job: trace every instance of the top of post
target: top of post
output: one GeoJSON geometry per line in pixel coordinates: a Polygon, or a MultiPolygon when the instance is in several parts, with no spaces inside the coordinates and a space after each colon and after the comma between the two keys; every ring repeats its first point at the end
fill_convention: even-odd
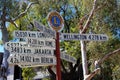
{"type": "Polygon", "coordinates": [[[48,14],[47,19],[48,17],[48,23],[51,28],[57,32],[59,32],[63,29],[64,25],[64,21],[61,15],[56,11],[52,11],[48,14]]]}

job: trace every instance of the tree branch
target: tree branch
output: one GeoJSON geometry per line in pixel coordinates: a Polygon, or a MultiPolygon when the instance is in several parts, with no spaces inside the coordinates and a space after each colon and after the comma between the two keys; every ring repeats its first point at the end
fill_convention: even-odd
{"type": "Polygon", "coordinates": [[[29,3],[24,12],[21,12],[18,16],[13,19],[6,19],[6,21],[11,23],[12,24],[17,28],[18,28],[18,26],[15,22],[16,20],[24,16],[32,5],[38,3],[36,2],[32,2],[30,3],[29,3]]]}
{"type": "Polygon", "coordinates": [[[80,65],[80,58],[78,58],[75,65],[74,65],[73,69],[75,72],[76,68],[80,65]]]}
{"type": "MultiPolygon", "coordinates": [[[[83,25],[85,19],[88,18],[88,17],[90,14],[91,13],[87,14],[81,18],[79,24],[82,24],[83,25]]],[[[95,9],[94,13],[95,13],[106,5],[106,1],[103,5],[97,7],[97,9],[95,9]]]]}
{"type": "Polygon", "coordinates": [[[61,62],[61,66],[63,70],[63,72],[67,73],[67,71],[64,65],[63,64],[62,60],[61,62]]]}
{"type": "Polygon", "coordinates": [[[100,68],[95,69],[92,73],[91,73],[88,75],[86,75],[85,80],[91,80],[93,76],[94,77],[100,70],[100,68]]]}
{"type": "MultiPolygon", "coordinates": [[[[120,53],[120,48],[116,50],[107,54],[101,59],[97,62],[97,69],[94,70],[91,74],[87,75],[86,74],[86,79],[84,80],[91,80],[91,78],[95,76],[99,71],[100,70],[99,65],[101,65],[102,61],[103,62],[110,57],[115,54],[120,53]]],[[[96,66],[95,65],[95,67],[96,67],[96,66]]]]}
{"type": "Polygon", "coordinates": [[[120,48],[116,50],[114,50],[114,51],[107,54],[101,59],[98,61],[99,66],[100,64],[111,56],[118,53],[120,54],[120,48]]]}
{"type": "Polygon", "coordinates": [[[56,75],[52,69],[50,68],[53,66],[50,66],[46,69],[48,69],[49,73],[53,75],[54,77],[56,75]]]}
{"type": "Polygon", "coordinates": [[[11,19],[6,19],[6,21],[11,23],[12,24],[17,28],[18,28],[18,26],[15,21],[14,21],[11,19]]]}
{"type": "Polygon", "coordinates": [[[32,5],[35,4],[36,4],[36,2],[33,2],[29,3],[24,12],[20,13],[18,16],[13,19],[13,21],[15,21],[20,18],[24,16],[32,5]]]}
{"type": "Polygon", "coordinates": [[[89,27],[90,21],[91,20],[95,10],[96,6],[96,4],[97,0],[94,0],[93,7],[87,20],[81,32],[82,33],[86,32],[87,28],[89,27]]]}

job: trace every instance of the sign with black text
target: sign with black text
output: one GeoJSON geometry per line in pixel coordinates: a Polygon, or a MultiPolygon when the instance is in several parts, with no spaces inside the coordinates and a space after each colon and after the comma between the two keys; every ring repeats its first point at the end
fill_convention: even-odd
{"type": "Polygon", "coordinates": [[[76,59],[73,57],[63,52],[61,52],[60,57],[60,58],[69,62],[76,63],[76,59]]]}
{"type": "Polygon", "coordinates": [[[56,60],[55,56],[45,56],[30,54],[14,54],[10,55],[10,57],[8,58],[8,62],[11,64],[15,64],[24,65],[30,65],[28,64],[35,65],[55,65],[56,64],[56,60]]]}
{"type": "Polygon", "coordinates": [[[104,34],[81,34],[77,33],[79,34],[75,33],[61,33],[60,38],[62,40],[77,40],[90,41],[104,41],[108,40],[108,36],[104,34]]]}
{"type": "Polygon", "coordinates": [[[42,24],[36,21],[34,21],[34,24],[37,29],[41,32],[47,33],[47,35],[50,35],[54,37],[55,39],[56,37],[55,31],[52,30],[46,27],[42,24]]]}
{"type": "Polygon", "coordinates": [[[14,31],[13,34],[15,38],[26,38],[24,39],[29,38],[37,38],[48,39],[52,39],[54,37],[52,36],[42,32],[34,31],[14,31]]]}
{"type": "Polygon", "coordinates": [[[7,48],[7,50],[11,47],[23,47],[28,46],[26,42],[6,42],[4,46],[6,50],[7,48]]]}
{"type": "Polygon", "coordinates": [[[26,40],[27,44],[28,44],[33,47],[42,47],[40,46],[44,47],[48,47],[56,49],[55,48],[55,40],[53,39],[47,40],[49,39],[43,39],[31,38],[27,38],[26,40]]]}
{"type": "Polygon", "coordinates": [[[16,53],[17,54],[33,54],[42,55],[46,55],[53,56],[54,54],[54,49],[50,48],[42,47],[35,47],[37,48],[29,47],[23,47],[13,46],[6,49],[12,54],[16,53]]]}

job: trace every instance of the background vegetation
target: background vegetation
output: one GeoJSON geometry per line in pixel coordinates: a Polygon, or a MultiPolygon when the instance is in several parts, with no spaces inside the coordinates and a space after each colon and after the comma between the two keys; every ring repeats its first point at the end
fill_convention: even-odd
{"type": "MultiPolygon", "coordinates": [[[[47,16],[50,11],[54,10],[59,12],[64,19],[64,28],[62,32],[67,33],[79,33],[80,28],[81,30],[80,24],[85,24],[86,19],[87,21],[87,16],[90,12],[92,8],[93,4],[93,0],[19,0],[21,1],[15,0],[1,0],[0,3],[0,25],[3,36],[5,36],[8,37],[8,40],[4,39],[4,37],[3,38],[3,44],[9,40],[13,40],[13,36],[11,35],[14,30],[36,30],[35,26],[33,24],[33,20],[36,20],[48,27],[49,27],[47,23],[47,16]],[[3,32],[3,31],[6,27],[7,32],[6,36],[3,32]],[[83,22],[84,23],[80,23],[80,19],[83,19],[81,18],[85,18],[83,22]],[[29,3],[35,3],[28,8],[29,3]],[[23,11],[26,11],[24,15],[24,12],[23,15],[19,16],[23,11]]],[[[89,65],[89,72],[93,71],[95,67],[94,68],[94,63],[95,61],[100,59],[107,54],[119,48],[120,48],[120,1],[118,0],[97,0],[97,8],[93,17],[90,22],[89,27],[89,28],[86,33],[89,34],[107,34],[110,40],[102,42],[94,41],[85,42],[86,44],[87,53],[87,57],[89,65]]],[[[105,60],[101,66],[101,70],[99,74],[96,75],[98,76],[93,77],[93,80],[116,80],[120,79],[120,55],[118,51],[118,54],[112,56],[106,60],[105,60]]],[[[76,57],[77,60],[78,58],[80,65],[81,63],[81,53],[80,42],[78,41],[61,41],[61,49],[70,55],[76,57]]],[[[70,70],[70,64],[67,62],[63,61],[63,65],[70,70]]],[[[23,73],[24,77],[28,77],[26,76],[25,75],[25,70],[27,69],[23,69],[23,73]]],[[[30,69],[28,72],[32,73],[31,72],[31,68],[27,68],[30,69]]],[[[63,72],[65,72],[64,69],[63,72]]]]}

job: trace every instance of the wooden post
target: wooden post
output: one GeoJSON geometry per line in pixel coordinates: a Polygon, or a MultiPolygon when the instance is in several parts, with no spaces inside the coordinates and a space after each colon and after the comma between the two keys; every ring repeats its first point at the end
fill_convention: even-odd
{"type": "Polygon", "coordinates": [[[59,32],[56,32],[56,56],[57,60],[56,71],[56,80],[61,80],[61,63],[60,54],[60,50],[59,37],[59,32]]]}

